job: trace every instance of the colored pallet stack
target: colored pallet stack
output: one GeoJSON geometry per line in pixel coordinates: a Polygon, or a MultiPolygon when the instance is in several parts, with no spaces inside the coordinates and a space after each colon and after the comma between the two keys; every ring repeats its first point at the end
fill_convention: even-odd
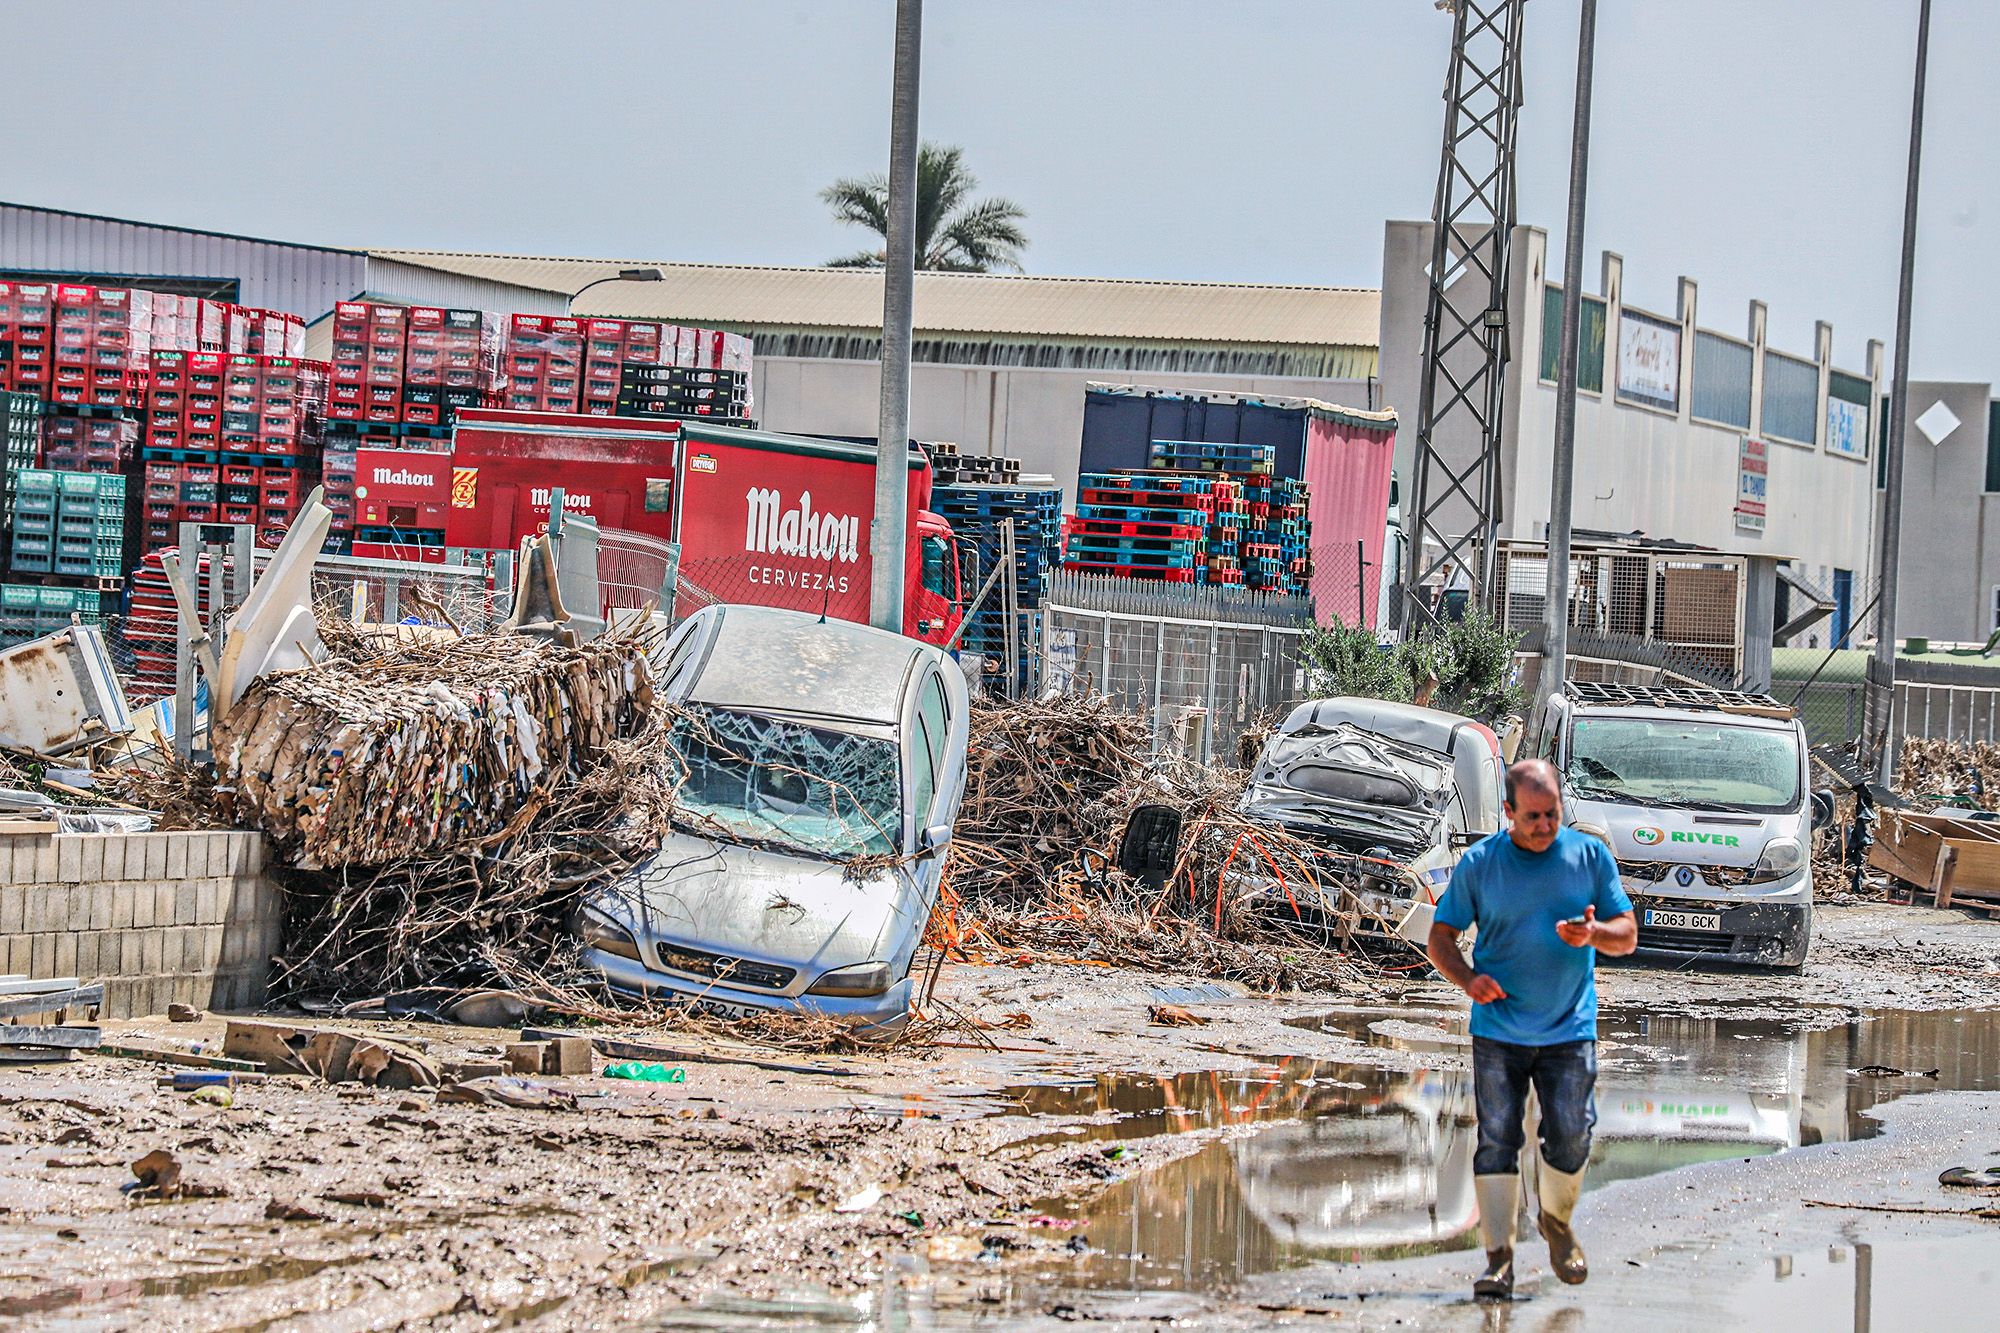
{"type": "Polygon", "coordinates": [[[15,511],[12,518],[9,547],[10,569],[14,575],[40,575],[96,581],[99,586],[114,585],[121,575],[125,521],[125,478],[119,475],[23,468],[15,476],[15,511]]]}
{"type": "MultiPolygon", "coordinates": [[[[931,508],[950,522],[955,535],[975,548],[978,558],[977,575],[982,582],[1004,555],[1002,522],[1013,521],[1015,590],[1019,612],[1014,637],[1017,688],[1025,684],[1031,615],[1026,614],[1042,605],[1049,574],[1055,569],[1062,555],[1062,492],[1058,487],[1030,482],[1009,484],[952,483],[933,485],[931,508]]],[[[996,589],[966,627],[959,643],[963,650],[1003,662],[1007,657],[1006,610],[996,589]]],[[[1012,461],[1014,476],[1019,476],[1019,462],[1012,461]]],[[[979,592],[977,586],[967,588],[968,597],[979,592]]]]}
{"type": "Polygon", "coordinates": [[[46,585],[9,583],[0,586],[0,648],[60,631],[73,623],[73,617],[87,624],[101,624],[105,617],[106,594],[97,590],[46,585]]]}
{"type": "Polygon", "coordinates": [[[1276,446],[1198,441],[1154,440],[1149,445],[1149,463],[1151,468],[1186,472],[1204,472],[1238,476],[1270,475],[1275,469],[1276,446]]]}
{"type": "Polygon", "coordinates": [[[575,412],[579,410],[584,346],[584,321],[574,318],[516,313],[509,317],[503,348],[502,372],[506,381],[501,404],[511,410],[559,412],[575,412]]]}
{"type": "Polygon", "coordinates": [[[1021,476],[1021,461],[1013,458],[959,454],[956,444],[927,446],[932,452],[935,479],[942,484],[965,485],[1003,485],[1018,484],[1021,476]],[[949,453],[940,452],[948,447],[949,453]]]}

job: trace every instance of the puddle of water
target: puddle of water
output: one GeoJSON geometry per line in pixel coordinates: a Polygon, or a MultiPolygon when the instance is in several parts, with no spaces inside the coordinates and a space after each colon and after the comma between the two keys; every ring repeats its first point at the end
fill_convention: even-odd
{"type": "MultiPolygon", "coordinates": [[[[1020,1115],[1093,1117],[1092,1122],[1025,1142],[1017,1151],[1057,1142],[1130,1140],[1165,1133],[1253,1126],[1249,1135],[1221,1137],[1186,1158],[1112,1185],[1086,1203],[1047,1205],[1047,1212],[1076,1220],[1090,1253],[1031,1266],[1022,1276],[1070,1287],[1196,1290],[1226,1287],[1247,1276],[1314,1262],[1374,1260],[1472,1248],[1477,1244],[1471,1161],[1477,1134],[1462,1010],[1408,1010],[1328,1015],[1312,1025],[1417,1056],[1419,1068],[1404,1070],[1293,1058],[1252,1070],[1159,1077],[1120,1075],[1007,1089],[1020,1115]]],[[[1885,1011],[1821,1032],[1767,1018],[1661,1017],[1607,1007],[1600,1022],[1599,1120],[1586,1189],[1708,1161],[1742,1158],[1876,1134],[1872,1108],[1914,1090],[2000,1088],[2000,1010],[1926,1014],[1885,1011]],[[1936,1078],[1868,1076],[1852,1072],[1869,1066],[1938,1071],[1936,1078]]]]}
{"type": "Polygon", "coordinates": [[[1760,1276],[1733,1289],[1729,1301],[1730,1318],[1742,1328],[1808,1328],[1827,1333],[1869,1333],[1892,1329],[1972,1329],[1993,1326],[1995,1303],[2000,1300],[2000,1247],[1990,1235],[1942,1239],[1861,1243],[1808,1253],[1776,1255],[1760,1276]]]}

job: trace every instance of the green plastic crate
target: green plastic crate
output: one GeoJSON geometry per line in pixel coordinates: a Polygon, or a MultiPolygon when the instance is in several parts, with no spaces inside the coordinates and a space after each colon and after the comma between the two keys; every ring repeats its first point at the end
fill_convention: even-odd
{"type": "Polygon", "coordinates": [[[57,473],[51,470],[36,468],[24,468],[16,471],[16,485],[18,490],[24,492],[43,492],[54,494],[58,491],[57,473]]]}
{"type": "Polygon", "coordinates": [[[58,587],[41,587],[33,590],[38,594],[37,605],[44,613],[51,612],[66,616],[73,610],[82,609],[76,602],[77,590],[58,587]]]}
{"type": "Polygon", "coordinates": [[[39,595],[46,590],[34,586],[8,584],[0,586],[0,611],[31,611],[39,605],[39,595]]]}

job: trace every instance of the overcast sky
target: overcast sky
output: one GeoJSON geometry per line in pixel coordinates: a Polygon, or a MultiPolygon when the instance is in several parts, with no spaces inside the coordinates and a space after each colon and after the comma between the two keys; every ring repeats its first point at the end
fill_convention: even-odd
{"type": "MultiPolygon", "coordinates": [[[[892,0],[727,0],[575,3],[174,4],[41,0],[5,8],[10,131],[0,138],[0,195],[21,202],[319,243],[805,265],[857,248],[865,238],[830,222],[815,192],[834,177],[883,170],[887,152],[892,0]]],[[[1028,210],[1029,270],[1051,274],[1378,285],[1383,220],[1428,216],[1435,187],[1449,21],[1429,0],[928,0],[925,19],[922,132],[963,146],[983,186],[1028,210]]],[[[1601,249],[1623,253],[1627,300],[1670,312],[1678,274],[1697,279],[1704,325],[1742,333],[1750,297],[1769,301],[1773,344],[1809,354],[1814,320],[1833,322],[1836,359],[1858,371],[1866,338],[1891,339],[1917,0],[1602,0],[1585,275],[1594,291],[1601,249]]],[[[1913,369],[1926,378],[2000,379],[2000,149],[2000,3],[1935,0],[1913,369]]],[[[1575,65],[1576,0],[1531,0],[1520,149],[1520,218],[1548,227],[1559,262],[1575,65]]]]}

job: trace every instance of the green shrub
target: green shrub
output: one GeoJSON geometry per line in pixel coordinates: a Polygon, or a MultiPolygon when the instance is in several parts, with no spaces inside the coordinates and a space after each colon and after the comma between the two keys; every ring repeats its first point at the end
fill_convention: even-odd
{"type": "Polygon", "coordinates": [[[1382,647],[1369,629],[1335,622],[1309,629],[1300,647],[1310,697],[1358,696],[1408,703],[1431,678],[1438,684],[1430,705],[1493,724],[1526,707],[1526,695],[1514,678],[1514,650],[1519,636],[1504,630],[1492,616],[1473,607],[1459,620],[1425,629],[1394,647],[1382,647]]]}

